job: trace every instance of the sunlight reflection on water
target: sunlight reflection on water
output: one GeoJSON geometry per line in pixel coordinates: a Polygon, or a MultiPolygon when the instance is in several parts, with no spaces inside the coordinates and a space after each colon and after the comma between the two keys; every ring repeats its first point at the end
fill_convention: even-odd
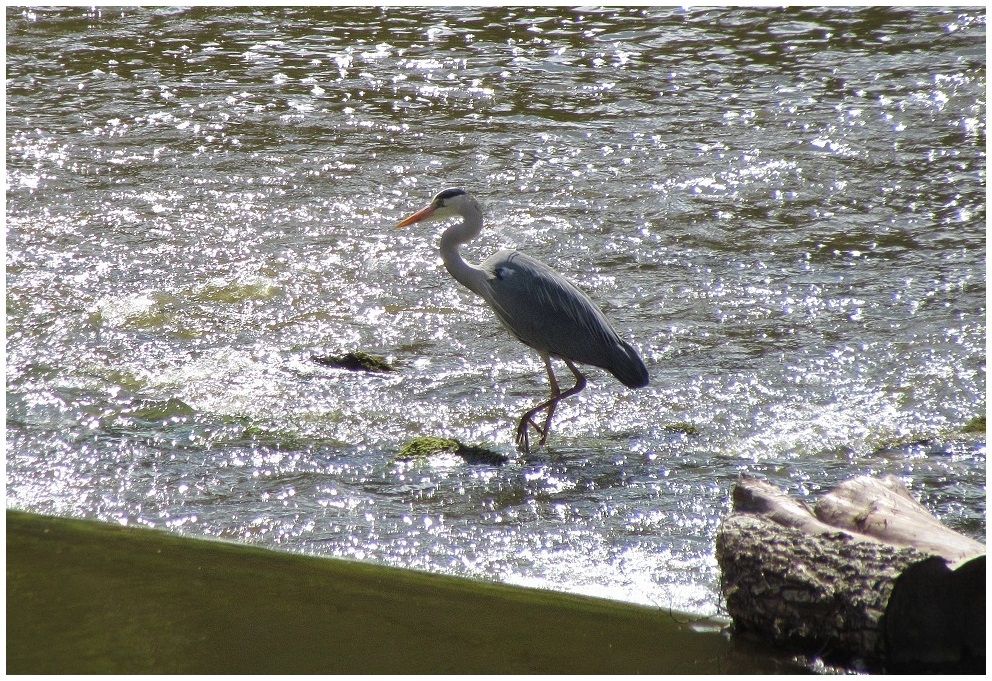
{"type": "Polygon", "coordinates": [[[985,408],[984,13],[950,9],[399,8],[8,9],[7,248],[7,495],[11,507],[154,526],[311,552],[620,598],[703,614],[719,609],[712,540],[739,472],[763,475],[794,494],[811,495],[857,473],[898,474],[943,520],[977,537],[985,534],[985,444],[957,433],[985,408]],[[472,261],[511,245],[538,256],[583,286],[638,348],[652,373],[649,389],[628,392],[599,370],[590,370],[590,389],[560,407],[550,447],[524,456],[512,449],[513,423],[548,390],[540,359],[501,330],[490,312],[439,267],[436,229],[392,230],[392,225],[444,187],[462,184],[486,207],[487,229],[465,252],[472,261]],[[486,444],[511,457],[500,468],[449,460],[412,465],[392,461],[409,438],[433,432],[486,444]],[[381,353],[400,370],[375,376],[324,367],[311,358],[351,350],[381,353]]]}

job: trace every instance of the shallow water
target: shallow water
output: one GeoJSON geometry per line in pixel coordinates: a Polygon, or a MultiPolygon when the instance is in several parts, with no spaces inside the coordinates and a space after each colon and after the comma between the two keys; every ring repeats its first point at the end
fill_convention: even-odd
{"type": "Polygon", "coordinates": [[[7,507],[97,518],[315,553],[597,595],[709,615],[720,611],[713,539],[739,473],[759,474],[797,495],[811,496],[857,474],[896,474],[944,523],[985,540],[985,440],[959,431],[986,410],[985,325],[985,13],[979,9],[587,9],[513,8],[7,9],[7,507]],[[472,261],[513,245],[547,262],[587,290],[646,360],[652,385],[634,392],[593,368],[588,389],[559,408],[549,445],[520,456],[513,447],[514,420],[548,391],[540,359],[500,329],[491,312],[440,267],[435,226],[393,230],[392,225],[448,186],[464,186],[487,206],[487,229],[464,253],[472,261]],[[492,447],[512,458],[506,465],[395,463],[392,458],[411,437],[440,433],[492,447]],[[401,369],[391,374],[362,374],[320,366],[311,357],[353,350],[381,353],[401,369]]]}

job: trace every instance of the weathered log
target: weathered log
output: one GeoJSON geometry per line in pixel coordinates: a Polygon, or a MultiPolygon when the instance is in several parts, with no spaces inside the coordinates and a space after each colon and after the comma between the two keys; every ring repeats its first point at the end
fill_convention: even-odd
{"type": "Polygon", "coordinates": [[[733,491],[734,513],[721,524],[716,541],[716,556],[722,572],[722,591],[736,632],[755,636],[838,664],[891,670],[984,671],[985,643],[985,546],[942,525],[894,478],[861,478],[845,482],[819,500],[814,511],[766,482],[743,477],[733,491]]]}
{"type": "Polygon", "coordinates": [[[906,488],[893,475],[880,478],[860,477],[844,482],[818,501],[815,510],[816,517],[828,525],[877,539],[896,546],[912,547],[924,552],[943,557],[952,562],[985,553],[985,545],[958,533],[943,525],[912,497],[906,488]]]}

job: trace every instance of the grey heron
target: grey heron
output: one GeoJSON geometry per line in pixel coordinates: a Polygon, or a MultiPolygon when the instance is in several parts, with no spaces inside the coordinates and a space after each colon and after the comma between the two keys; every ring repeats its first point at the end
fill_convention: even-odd
{"type": "Polygon", "coordinates": [[[428,220],[435,221],[461,216],[462,222],[450,226],[441,234],[440,249],[443,263],[452,277],[485,300],[505,327],[523,343],[537,350],[545,365],[551,389],[551,398],[524,412],[518,424],[515,441],[518,447],[525,452],[529,451],[529,431],[532,426],[540,436],[539,446],[546,442],[555,408],[561,400],[579,393],[587,382],[574,363],[582,363],[605,369],[627,387],[640,388],[649,384],[648,372],[636,350],[621,338],[603,313],[589,297],[566,278],[542,262],[516,250],[501,250],[478,265],[466,262],[458,250],[479,235],[483,226],[482,210],[478,202],[463,189],[453,188],[439,192],[427,206],[397,223],[397,228],[428,220]],[[574,376],[576,384],[564,392],[560,389],[551,364],[551,357],[563,360],[574,376]],[[547,411],[543,427],[534,418],[543,411],[547,411]]]}

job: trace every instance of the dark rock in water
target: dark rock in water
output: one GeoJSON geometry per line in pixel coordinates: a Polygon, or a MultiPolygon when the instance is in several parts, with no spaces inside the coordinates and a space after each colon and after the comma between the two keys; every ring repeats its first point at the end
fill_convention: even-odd
{"type": "Polygon", "coordinates": [[[380,372],[389,372],[396,371],[395,367],[389,364],[384,358],[360,351],[356,351],[337,356],[323,356],[311,355],[311,359],[321,365],[355,371],[380,372]]]}
{"type": "Polygon", "coordinates": [[[468,463],[498,465],[505,463],[509,460],[506,455],[481,447],[473,445],[467,445],[455,439],[443,438],[427,436],[415,438],[406,444],[394,458],[398,461],[409,461],[428,458],[435,455],[447,453],[459,456],[468,463]]]}
{"type": "Polygon", "coordinates": [[[664,430],[670,433],[681,434],[689,436],[694,436],[699,434],[699,428],[695,425],[689,422],[676,422],[664,426],[664,430]]]}
{"type": "Polygon", "coordinates": [[[900,457],[916,455],[935,456],[950,456],[985,444],[985,416],[978,416],[959,429],[953,430],[946,429],[932,434],[918,435],[912,434],[896,438],[884,443],[873,451],[873,455],[885,457],[900,457]]]}
{"type": "Polygon", "coordinates": [[[875,449],[872,455],[883,457],[901,457],[916,454],[921,454],[937,456],[949,454],[943,442],[931,436],[908,435],[894,439],[875,449]]]}

